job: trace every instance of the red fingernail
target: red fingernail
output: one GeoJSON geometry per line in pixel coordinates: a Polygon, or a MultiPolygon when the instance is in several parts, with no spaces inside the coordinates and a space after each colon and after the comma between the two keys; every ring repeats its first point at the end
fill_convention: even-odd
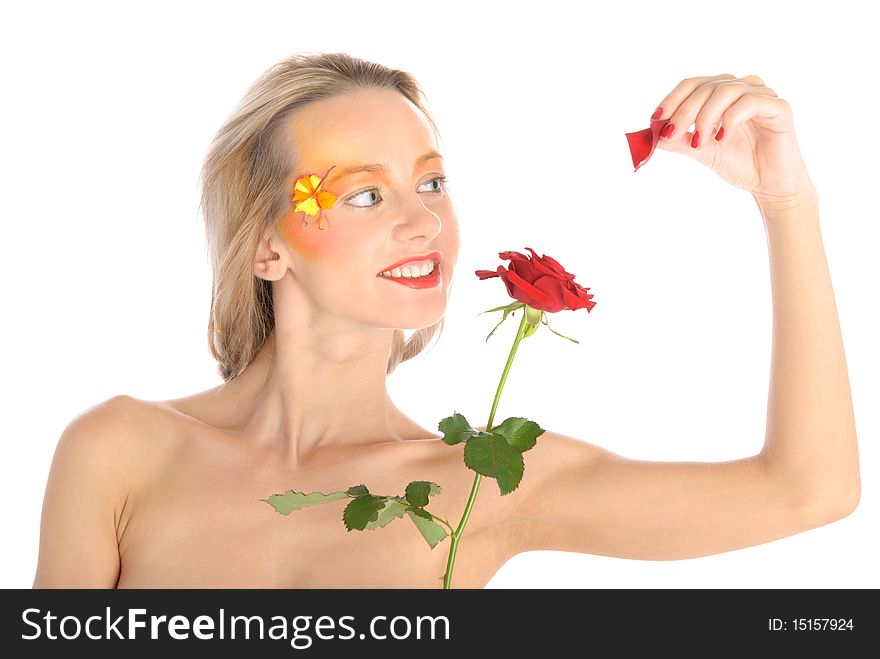
{"type": "Polygon", "coordinates": [[[715,136],[715,141],[720,141],[722,138],[724,131],[724,127],[721,127],[715,136]]]}
{"type": "Polygon", "coordinates": [[[661,131],[660,135],[665,138],[670,138],[674,132],[675,128],[674,124],[669,123],[661,131]]]}
{"type": "Polygon", "coordinates": [[[651,117],[651,120],[655,120],[659,119],[662,115],[662,107],[657,107],[657,108],[651,117]]]}
{"type": "Polygon", "coordinates": [[[692,148],[696,148],[699,144],[699,133],[695,130],[691,143],[692,148]]]}

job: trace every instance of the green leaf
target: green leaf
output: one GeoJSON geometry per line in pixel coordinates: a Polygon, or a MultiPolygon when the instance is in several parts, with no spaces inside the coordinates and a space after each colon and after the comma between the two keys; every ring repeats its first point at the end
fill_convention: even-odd
{"type": "Polygon", "coordinates": [[[410,506],[407,509],[407,511],[419,517],[429,521],[433,521],[433,517],[432,514],[420,507],[410,506]]]}
{"type": "Polygon", "coordinates": [[[365,485],[362,484],[350,487],[346,492],[349,496],[355,497],[365,494],[370,494],[368,489],[365,485]]]}
{"type": "Polygon", "coordinates": [[[495,478],[497,482],[502,495],[506,495],[517,488],[522,478],[524,470],[524,464],[522,453],[518,448],[511,445],[504,436],[493,432],[482,434],[469,440],[464,448],[464,461],[469,468],[483,475],[495,478]]]}
{"type": "Polygon", "coordinates": [[[473,436],[481,433],[471,426],[464,416],[456,411],[452,416],[444,418],[438,425],[438,428],[444,435],[442,439],[446,444],[453,445],[468,440],[473,436]]]}
{"type": "Polygon", "coordinates": [[[492,427],[491,432],[499,434],[505,437],[510,444],[521,451],[526,451],[534,447],[536,443],[536,438],[545,432],[537,423],[521,417],[511,417],[506,419],[500,424],[492,427]]]}
{"type": "Polygon", "coordinates": [[[285,515],[300,509],[311,506],[326,503],[330,501],[346,498],[349,495],[344,491],[335,492],[328,494],[317,492],[306,493],[289,490],[282,494],[274,494],[266,499],[259,499],[270,504],[278,512],[285,515]]]}
{"type": "Polygon", "coordinates": [[[377,521],[379,512],[386,504],[387,497],[377,496],[368,494],[359,496],[351,501],[344,510],[343,515],[343,521],[348,531],[354,529],[363,530],[370,521],[377,521]]]}
{"type": "Polygon", "coordinates": [[[376,519],[367,523],[365,529],[371,530],[385,526],[395,519],[403,517],[407,511],[408,507],[407,503],[399,497],[381,497],[385,500],[383,506],[379,511],[376,519]]]}
{"type": "Polygon", "coordinates": [[[442,489],[439,485],[430,481],[413,481],[407,484],[405,498],[412,506],[423,507],[428,503],[429,497],[439,493],[442,489]]]}
{"type": "Polygon", "coordinates": [[[422,509],[416,508],[411,508],[407,510],[408,515],[431,548],[432,549],[447,536],[445,529],[432,520],[431,515],[422,509]]]}

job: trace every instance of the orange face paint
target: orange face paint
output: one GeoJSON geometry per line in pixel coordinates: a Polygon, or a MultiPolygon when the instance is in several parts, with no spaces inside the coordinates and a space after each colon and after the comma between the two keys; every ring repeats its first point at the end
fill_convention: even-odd
{"type": "Polygon", "coordinates": [[[278,229],[280,234],[291,248],[306,257],[313,260],[321,260],[335,251],[340,233],[329,230],[321,231],[316,228],[313,222],[309,222],[305,227],[302,219],[303,213],[291,209],[278,221],[278,229]]]}
{"type": "Polygon", "coordinates": [[[315,258],[332,251],[334,242],[332,235],[324,232],[329,225],[326,211],[331,209],[337,198],[334,194],[323,189],[323,184],[328,174],[337,165],[332,165],[322,176],[306,174],[297,178],[290,200],[294,207],[287,212],[279,222],[279,231],[291,247],[308,257],[315,258]],[[314,230],[309,218],[318,218],[318,233],[314,230]]]}

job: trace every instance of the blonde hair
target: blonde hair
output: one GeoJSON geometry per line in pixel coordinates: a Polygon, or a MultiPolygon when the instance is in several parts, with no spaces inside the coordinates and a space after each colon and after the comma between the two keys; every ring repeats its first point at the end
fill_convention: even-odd
{"type": "MultiPolygon", "coordinates": [[[[288,182],[298,166],[282,131],[290,114],[310,103],[365,88],[395,89],[422,111],[438,137],[439,131],[427,108],[424,92],[412,74],[341,53],[299,53],[275,63],[256,80],[213,139],[201,169],[201,209],[205,221],[207,245],[213,276],[208,331],[209,350],[217,361],[219,373],[227,383],[241,373],[255,357],[275,326],[271,282],[253,275],[252,267],[260,237],[289,209],[288,182]]],[[[386,374],[390,374],[397,365],[420,354],[436,334],[442,334],[445,317],[429,327],[418,329],[406,340],[402,329],[394,329],[386,374]]]]}

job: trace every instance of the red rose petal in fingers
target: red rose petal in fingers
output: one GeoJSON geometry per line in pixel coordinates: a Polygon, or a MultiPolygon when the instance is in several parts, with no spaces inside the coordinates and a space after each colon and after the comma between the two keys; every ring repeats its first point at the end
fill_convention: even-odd
{"type": "Polygon", "coordinates": [[[625,134],[629,145],[633,164],[635,172],[650,159],[660,138],[659,136],[661,131],[669,120],[652,120],[649,128],[638,131],[625,134]]]}

